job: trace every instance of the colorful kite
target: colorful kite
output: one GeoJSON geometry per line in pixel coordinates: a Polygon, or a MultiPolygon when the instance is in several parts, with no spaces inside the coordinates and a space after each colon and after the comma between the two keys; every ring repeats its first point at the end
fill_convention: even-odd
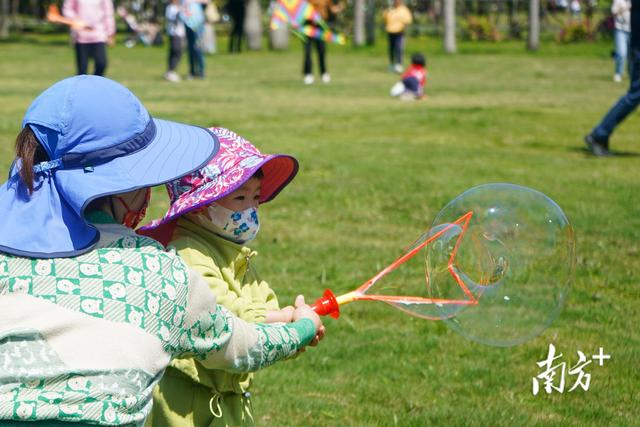
{"type": "Polygon", "coordinates": [[[339,44],[345,44],[346,40],[344,36],[331,30],[327,24],[322,18],[319,12],[315,10],[311,4],[304,0],[278,0],[275,5],[271,18],[270,26],[273,31],[283,27],[290,26],[295,33],[309,37],[339,44]]]}

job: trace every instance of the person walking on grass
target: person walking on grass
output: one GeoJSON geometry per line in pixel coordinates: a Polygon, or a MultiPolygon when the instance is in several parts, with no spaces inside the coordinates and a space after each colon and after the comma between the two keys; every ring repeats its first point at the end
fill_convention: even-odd
{"type": "Polygon", "coordinates": [[[104,76],[107,66],[107,44],[113,47],[115,40],[115,34],[116,30],[113,4],[112,0],[65,0],[63,6],[63,15],[67,18],[84,22],[86,26],[79,28],[71,28],[71,35],[75,50],[77,71],[77,75],[88,74],[88,65],[91,58],[94,62],[94,75],[104,76]]]}
{"type": "Polygon", "coordinates": [[[609,147],[609,140],[616,127],[630,114],[634,111],[640,102],[640,0],[632,0],[632,4],[630,16],[631,26],[629,57],[630,84],[627,93],[620,98],[611,108],[596,127],[584,138],[585,143],[590,152],[599,157],[603,157],[612,156],[609,147]]]}

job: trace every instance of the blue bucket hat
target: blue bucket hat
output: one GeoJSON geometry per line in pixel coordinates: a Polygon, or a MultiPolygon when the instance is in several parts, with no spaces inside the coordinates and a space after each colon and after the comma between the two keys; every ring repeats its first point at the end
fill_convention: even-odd
{"type": "Polygon", "coordinates": [[[19,174],[20,160],[14,161],[7,182],[0,187],[0,251],[15,255],[36,258],[71,257],[90,251],[99,240],[99,231],[84,219],[84,210],[90,202],[100,197],[122,193],[169,182],[203,167],[218,152],[219,143],[214,134],[203,128],[152,118],[139,100],[125,86],[103,77],[82,75],[63,80],[50,87],[34,100],[27,111],[21,126],[29,126],[51,160],[34,165],[34,192],[30,195],[19,174]]]}

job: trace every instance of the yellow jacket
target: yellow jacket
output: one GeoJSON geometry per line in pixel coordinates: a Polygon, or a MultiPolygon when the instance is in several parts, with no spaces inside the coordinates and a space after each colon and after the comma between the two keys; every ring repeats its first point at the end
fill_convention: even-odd
{"type": "Polygon", "coordinates": [[[406,26],[412,23],[412,16],[410,11],[403,3],[397,7],[393,7],[389,8],[384,11],[383,16],[385,24],[385,28],[386,32],[391,33],[401,33],[405,31],[406,26]]]}
{"type": "MultiPolygon", "coordinates": [[[[154,407],[150,425],[157,427],[173,425],[218,426],[252,425],[253,417],[250,411],[251,406],[245,397],[252,380],[252,374],[234,374],[217,370],[209,370],[193,359],[181,359],[172,361],[154,394],[154,407]],[[179,386],[182,390],[177,396],[168,398],[179,386]],[[205,410],[204,414],[192,413],[205,410]],[[162,415],[158,416],[158,411],[162,411],[162,415]]],[[[261,281],[251,263],[257,253],[249,248],[226,240],[182,217],[178,221],[170,247],[174,246],[187,265],[200,272],[208,283],[218,302],[243,320],[250,322],[263,322],[267,311],[279,309],[277,297],[266,281],[261,281]]]]}

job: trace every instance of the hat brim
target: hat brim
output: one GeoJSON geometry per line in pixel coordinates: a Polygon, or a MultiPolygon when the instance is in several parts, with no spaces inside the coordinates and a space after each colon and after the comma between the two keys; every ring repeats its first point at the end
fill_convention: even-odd
{"type": "Polygon", "coordinates": [[[296,159],[287,155],[270,155],[260,166],[254,170],[262,169],[264,176],[261,185],[261,192],[260,203],[265,203],[272,200],[291,182],[298,172],[299,165],[296,159]]]}
{"type": "MultiPolygon", "coordinates": [[[[265,203],[272,200],[291,182],[298,172],[299,164],[294,157],[281,154],[265,155],[263,160],[248,168],[242,169],[242,174],[235,174],[232,182],[225,181],[225,190],[222,192],[214,185],[182,195],[169,209],[167,213],[162,219],[154,221],[142,227],[138,231],[146,235],[154,237],[152,230],[174,221],[186,214],[216,201],[237,190],[261,168],[263,175],[261,186],[260,204],[265,203]]],[[[167,232],[161,231],[162,236],[159,241],[167,240],[167,232]]],[[[172,227],[162,227],[162,230],[170,230],[172,227]]]]}
{"type": "Polygon", "coordinates": [[[29,197],[22,181],[15,175],[0,188],[0,209],[6,217],[15,221],[0,221],[0,251],[21,256],[45,258],[77,256],[90,250],[99,240],[99,231],[84,219],[84,210],[90,202],[98,198],[162,184],[176,179],[201,168],[209,162],[220,148],[217,137],[207,129],[153,118],[156,126],[156,136],[144,149],[126,156],[119,157],[90,169],[62,169],[53,171],[50,177],[41,175],[35,192],[29,197]]]}

